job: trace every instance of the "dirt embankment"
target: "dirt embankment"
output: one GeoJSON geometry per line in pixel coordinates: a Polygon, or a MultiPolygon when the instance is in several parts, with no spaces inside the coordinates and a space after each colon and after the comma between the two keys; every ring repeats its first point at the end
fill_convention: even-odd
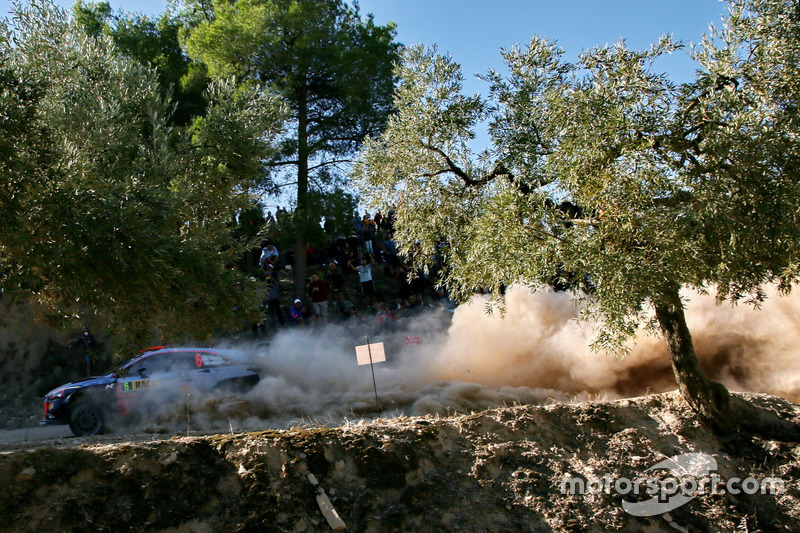
{"type": "MultiPolygon", "coordinates": [[[[0,508],[0,530],[12,532],[77,531],[150,531],[191,532],[244,531],[328,531],[332,529],[318,502],[318,492],[307,476],[313,473],[348,531],[382,532],[411,531],[796,531],[800,520],[800,450],[792,445],[758,439],[721,440],[696,423],[681,400],[672,393],[621,401],[510,407],[454,417],[404,417],[332,428],[300,428],[233,435],[228,434],[121,443],[98,437],[71,441],[80,446],[7,451],[0,455],[0,482],[4,485],[0,508]],[[644,513],[623,503],[648,501],[649,495],[620,494],[626,487],[618,481],[652,475],[664,481],[678,470],[647,470],[667,458],[699,457],[714,462],[715,491],[679,501],[680,495],[667,494],[657,506],[644,513]],[[782,494],[733,492],[725,483],[734,479],[759,481],[780,478],[784,484],[782,494]],[[586,494],[578,494],[578,484],[565,492],[564,480],[586,480],[586,494]],[[608,491],[596,484],[609,479],[608,491]]],[[[789,419],[800,420],[800,407],[775,397],[751,395],[752,401],[789,419]]]]}

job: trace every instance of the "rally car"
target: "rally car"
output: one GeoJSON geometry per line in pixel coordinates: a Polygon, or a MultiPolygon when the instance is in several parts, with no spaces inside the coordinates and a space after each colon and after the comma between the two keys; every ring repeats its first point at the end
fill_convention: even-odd
{"type": "Polygon", "coordinates": [[[259,370],[239,350],[223,349],[155,347],[148,349],[119,367],[108,375],[88,378],[63,385],[47,393],[44,398],[44,418],[39,424],[68,424],[75,436],[103,434],[112,419],[123,419],[141,415],[184,401],[194,393],[198,395],[217,392],[246,391],[260,381],[259,370]]]}

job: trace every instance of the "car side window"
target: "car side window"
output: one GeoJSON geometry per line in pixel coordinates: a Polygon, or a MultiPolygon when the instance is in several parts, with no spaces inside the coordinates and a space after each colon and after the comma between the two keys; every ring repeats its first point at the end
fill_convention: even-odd
{"type": "Polygon", "coordinates": [[[127,367],[122,374],[124,376],[136,376],[140,375],[140,370],[147,368],[147,362],[149,358],[145,358],[134,363],[127,367]]]}
{"type": "Polygon", "coordinates": [[[155,354],[148,357],[143,360],[146,371],[148,374],[166,372],[171,370],[172,362],[171,353],[164,353],[160,354],[155,354]]]}
{"type": "Polygon", "coordinates": [[[173,355],[174,361],[174,370],[182,372],[194,370],[197,370],[195,352],[178,352],[173,355]]]}
{"type": "Polygon", "coordinates": [[[216,353],[210,352],[194,352],[193,357],[195,368],[206,368],[224,366],[229,364],[227,358],[216,353]]]}

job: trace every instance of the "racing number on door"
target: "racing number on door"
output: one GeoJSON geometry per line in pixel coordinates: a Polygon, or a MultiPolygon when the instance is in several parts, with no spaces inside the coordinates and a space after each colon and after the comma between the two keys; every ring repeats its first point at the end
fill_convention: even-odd
{"type": "Polygon", "coordinates": [[[126,391],[134,391],[146,389],[151,388],[157,385],[158,381],[156,380],[136,380],[138,381],[125,382],[123,385],[123,389],[126,391]]]}

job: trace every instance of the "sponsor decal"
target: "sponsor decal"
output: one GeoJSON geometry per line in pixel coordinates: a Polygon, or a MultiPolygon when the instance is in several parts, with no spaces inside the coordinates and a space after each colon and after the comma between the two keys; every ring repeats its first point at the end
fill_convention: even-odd
{"type": "Polygon", "coordinates": [[[138,380],[134,381],[128,381],[123,384],[123,389],[126,391],[136,391],[143,390],[156,387],[158,386],[158,380],[138,380]]]}
{"type": "Polygon", "coordinates": [[[224,357],[214,354],[209,354],[197,353],[195,356],[195,361],[198,368],[205,366],[219,366],[225,364],[226,361],[224,357]]]}

